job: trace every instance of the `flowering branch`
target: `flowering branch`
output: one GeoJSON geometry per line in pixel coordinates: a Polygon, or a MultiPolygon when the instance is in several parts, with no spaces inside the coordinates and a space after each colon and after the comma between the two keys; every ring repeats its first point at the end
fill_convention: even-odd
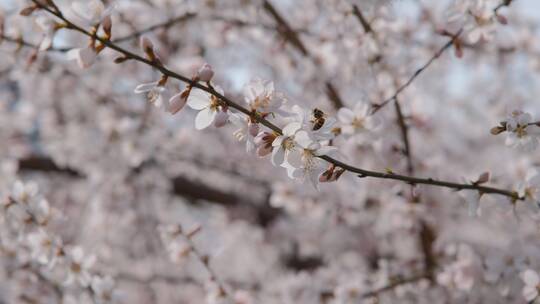
{"type": "MultiPolygon", "coordinates": [[[[127,50],[119,46],[111,41],[88,31],[68,20],[62,13],[51,8],[43,5],[37,0],[32,0],[36,5],[64,21],[66,28],[77,31],[99,42],[103,45],[122,54],[124,56],[122,61],[129,60],[134,60],[153,67],[162,73],[165,78],[173,78],[181,81],[187,84],[189,88],[197,88],[208,93],[216,98],[228,107],[232,108],[248,116],[250,120],[262,124],[277,134],[282,135],[283,133],[282,129],[269,121],[257,112],[251,111],[228,98],[208,84],[207,86],[200,83],[195,79],[191,79],[168,69],[160,62],[154,58],[148,59],[127,50]]],[[[514,191],[491,187],[483,186],[478,183],[466,184],[433,179],[434,178],[423,178],[397,174],[393,172],[383,172],[373,171],[355,167],[326,155],[317,155],[317,157],[335,166],[356,174],[361,178],[370,177],[381,179],[387,179],[400,181],[414,185],[420,184],[443,187],[459,190],[473,190],[483,194],[496,194],[508,197],[515,201],[524,199],[514,191]]],[[[444,50],[450,47],[461,31],[459,31],[425,66],[417,71],[411,79],[396,92],[396,96],[402,91],[437,58],[441,55],[444,50]]]]}

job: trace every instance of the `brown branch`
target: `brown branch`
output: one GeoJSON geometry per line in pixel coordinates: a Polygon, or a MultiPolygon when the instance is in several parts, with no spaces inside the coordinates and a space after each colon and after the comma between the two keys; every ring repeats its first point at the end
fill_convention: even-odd
{"type": "Polygon", "coordinates": [[[414,175],[414,169],[412,155],[410,145],[409,133],[409,129],[405,121],[405,117],[404,116],[399,102],[397,98],[394,101],[394,103],[397,115],[397,123],[400,129],[401,133],[402,140],[404,145],[403,151],[406,157],[407,163],[407,175],[414,175]]]}
{"type": "MultiPolygon", "coordinates": [[[[110,41],[100,37],[96,37],[86,30],[74,24],[68,20],[60,13],[43,6],[36,0],[31,0],[45,10],[63,20],[71,30],[77,31],[89,37],[94,37],[104,45],[122,54],[127,58],[143,63],[156,69],[166,76],[176,79],[190,85],[194,88],[200,89],[218,98],[229,106],[248,116],[255,121],[263,125],[277,133],[282,135],[282,130],[278,127],[258,114],[254,113],[216,91],[211,87],[205,85],[170,70],[164,66],[127,50],[117,45],[110,41]]],[[[487,194],[496,194],[508,197],[513,200],[520,200],[524,199],[514,191],[472,184],[463,184],[429,178],[424,178],[395,174],[392,172],[383,172],[373,171],[355,167],[328,156],[318,156],[319,158],[358,175],[360,178],[369,177],[402,181],[409,184],[422,184],[450,188],[457,190],[472,190],[487,194]]]]}
{"type": "Polygon", "coordinates": [[[271,3],[269,0],[264,0],[263,5],[264,9],[271,15],[278,25],[277,29],[282,36],[287,41],[304,55],[304,56],[309,57],[310,55],[307,49],[303,43],[300,39],[298,35],[290,26],[287,22],[280,14],[277,10],[271,3]]]}
{"type": "Polygon", "coordinates": [[[365,32],[366,33],[374,33],[373,29],[367,20],[364,16],[359,8],[356,4],[353,4],[353,14],[357,17],[365,32]]]}
{"type": "Polygon", "coordinates": [[[377,297],[382,293],[392,290],[399,286],[420,281],[427,278],[427,274],[420,274],[420,275],[409,277],[411,278],[398,279],[385,286],[363,294],[362,297],[363,298],[377,297]]]}

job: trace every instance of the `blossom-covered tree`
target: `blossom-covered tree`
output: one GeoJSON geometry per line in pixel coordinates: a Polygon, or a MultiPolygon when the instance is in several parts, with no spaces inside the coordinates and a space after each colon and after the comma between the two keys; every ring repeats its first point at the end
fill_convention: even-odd
{"type": "Polygon", "coordinates": [[[540,5],[535,0],[447,0],[443,1],[327,0],[115,0],[0,0],[0,126],[0,303],[332,303],[540,303],[540,242],[538,236],[540,203],[539,140],[540,5]]]}

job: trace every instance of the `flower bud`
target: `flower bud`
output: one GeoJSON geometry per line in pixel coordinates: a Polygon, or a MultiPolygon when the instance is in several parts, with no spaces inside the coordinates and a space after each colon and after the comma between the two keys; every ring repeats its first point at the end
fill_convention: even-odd
{"type": "Polygon", "coordinates": [[[110,39],[112,35],[112,20],[110,15],[106,15],[103,19],[102,24],[102,28],[105,33],[106,37],[106,39],[110,39]]]}
{"type": "Polygon", "coordinates": [[[148,57],[151,60],[155,59],[154,50],[154,46],[152,41],[146,36],[142,36],[140,40],[140,46],[142,50],[148,57]]]}
{"type": "Polygon", "coordinates": [[[180,93],[173,96],[169,101],[169,106],[168,111],[173,115],[180,111],[185,105],[187,103],[187,99],[189,95],[188,91],[184,90],[184,91],[180,93]]]}
{"type": "Polygon", "coordinates": [[[498,14],[496,14],[496,18],[499,23],[503,25],[507,25],[508,24],[508,20],[505,16],[498,14]]]}
{"type": "Polygon", "coordinates": [[[200,81],[207,82],[208,82],[213,78],[214,74],[214,72],[211,66],[207,63],[205,63],[199,70],[197,75],[200,81]]]}
{"type": "Polygon", "coordinates": [[[217,129],[218,128],[225,126],[228,121],[228,117],[229,117],[228,113],[224,111],[218,111],[216,114],[214,121],[214,125],[217,129]]]}
{"type": "Polygon", "coordinates": [[[29,6],[24,8],[18,13],[22,16],[26,16],[24,17],[31,15],[38,7],[35,5],[31,5],[29,6]]]}

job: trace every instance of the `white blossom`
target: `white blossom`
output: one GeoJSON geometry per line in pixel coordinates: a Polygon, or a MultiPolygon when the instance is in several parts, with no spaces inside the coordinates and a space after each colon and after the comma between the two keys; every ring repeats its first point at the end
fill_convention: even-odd
{"type": "Polygon", "coordinates": [[[282,93],[275,91],[273,82],[256,78],[244,87],[244,95],[245,101],[251,111],[255,111],[262,114],[270,114],[272,113],[284,116],[288,114],[281,109],[285,102],[285,98],[282,93]]]}
{"type": "Polygon", "coordinates": [[[151,82],[149,83],[144,83],[139,85],[134,89],[134,93],[139,94],[146,94],[148,101],[156,107],[162,109],[166,109],[169,107],[168,103],[164,99],[163,95],[167,89],[159,82],[151,82]]]}
{"type": "Polygon", "coordinates": [[[522,294],[526,301],[529,302],[535,301],[539,297],[540,283],[540,278],[537,272],[531,269],[527,269],[521,273],[521,277],[525,285],[522,290],[522,294]]]}
{"type": "Polygon", "coordinates": [[[540,133],[540,128],[532,123],[532,116],[528,113],[520,111],[513,111],[509,116],[506,122],[506,128],[507,132],[506,145],[514,148],[518,148],[526,151],[530,151],[534,150],[538,146],[540,133]]]}
{"type": "MultiPolygon", "coordinates": [[[[205,129],[211,125],[215,120],[217,115],[219,111],[226,112],[226,110],[223,105],[218,98],[211,94],[202,90],[196,89],[191,92],[188,98],[187,103],[188,106],[193,109],[199,111],[195,119],[195,128],[199,130],[205,129]]],[[[215,89],[219,94],[223,95],[224,91],[219,87],[215,87],[215,89]]]]}
{"type": "Polygon", "coordinates": [[[67,253],[67,259],[68,267],[67,277],[64,283],[67,285],[70,285],[76,283],[83,287],[87,287],[91,283],[91,279],[90,268],[94,265],[95,261],[95,256],[91,255],[87,256],[81,247],[76,246],[69,249],[67,253]]]}
{"type": "Polygon", "coordinates": [[[327,146],[323,146],[318,142],[312,139],[307,131],[302,130],[295,133],[294,140],[298,147],[290,152],[284,164],[283,164],[287,169],[290,178],[306,180],[310,182],[318,190],[319,179],[320,175],[326,170],[326,162],[318,158],[318,156],[329,156],[337,151],[337,147],[327,146]]]}
{"type": "Polygon", "coordinates": [[[354,105],[353,111],[347,108],[341,108],[338,112],[337,116],[339,120],[342,134],[351,135],[362,132],[368,132],[376,130],[380,125],[380,120],[372,115],[371,116],[372,110],[371,106],[367,103],[363,102],[359,102],[354,105]]]}

